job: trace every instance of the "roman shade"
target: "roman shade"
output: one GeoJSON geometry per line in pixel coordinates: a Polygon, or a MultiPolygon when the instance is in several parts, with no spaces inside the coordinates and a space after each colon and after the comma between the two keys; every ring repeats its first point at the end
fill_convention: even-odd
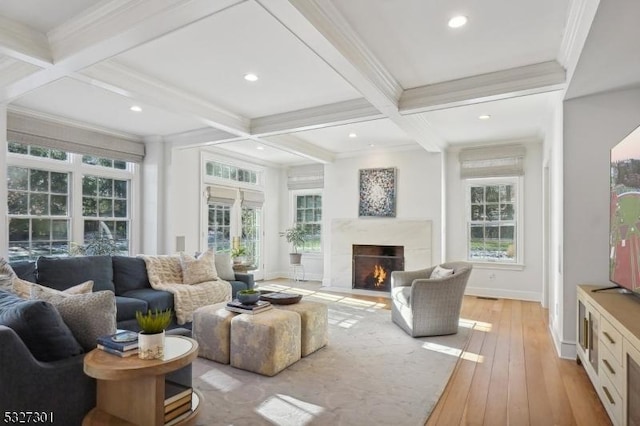
{"type": "Polygon", "coordinates": [[[501,145],[478,148],[470,148],[462,149],[459,154],[460,168],[460,177],[464,179],[475,178],[493,177],[520,176],[524,175],[524,161],[526,150],[524,146],[520,145],[501,145]]]}
{"type": "Polygon", "coordinates": [[[145,153],[144,143],[113,135],[57,122],[10,111],[7,115],[7,141],[53,149],[80,154],[139,163],[143,161],[145,153]]]}
{"type": "Polygon", "coordinates": [[[207,202],[210,204],[220,203],[223,204],[234,204],[237,197],[237,189],[228,187],[220,186],[207,186],[207,202]]]}
{"type": "Polygon", "coordinates": [[[248,190],[241,190],[242,203],[242,207],[261,208],[265,200],[263,192],[248,190]]]}
{"type": "Polygon", "coordinates": [[[308,165],[292,167],[288,171],[288,176],[287,185],[289,190],[310,189],[324,188],[324,166],[321,164],[311,164],[313,165],[308,165]]]}

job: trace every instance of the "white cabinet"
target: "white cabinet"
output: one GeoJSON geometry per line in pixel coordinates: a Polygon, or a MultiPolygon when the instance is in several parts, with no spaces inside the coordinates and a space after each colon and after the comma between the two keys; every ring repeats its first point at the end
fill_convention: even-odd
{"type": "Polygon", "coordinates": [[[580,285],[577,292],[578,300],[578,343],[577,348],[578,360],[584,367],[613,424],[618,425],[640,425],[640,296],[620,290],[607,290],[599,292],[592,292],[599,287],[580,285]]]}

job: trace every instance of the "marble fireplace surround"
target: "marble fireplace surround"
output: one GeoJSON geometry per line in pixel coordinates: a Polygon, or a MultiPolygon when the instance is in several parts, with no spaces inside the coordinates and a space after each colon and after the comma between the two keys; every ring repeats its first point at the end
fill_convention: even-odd
{"type": "Polygon", "coordinates": [[[328,286],[336,288],[352,289],[352,245],[387,245],[404,246],[405,270],[412,270],[429,267],[432,263],[432,220],[411,220],[380,218],[367,218],[365,219],[333,219],[331,223],[330,274],[330,280],[328,286]]]}

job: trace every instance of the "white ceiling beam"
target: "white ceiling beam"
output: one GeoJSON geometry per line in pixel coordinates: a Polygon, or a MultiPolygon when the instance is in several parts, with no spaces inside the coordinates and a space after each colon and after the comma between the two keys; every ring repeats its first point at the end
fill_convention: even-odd
{"type": "Polygon", "coordinates": [[[255,0],[266,10],[353,86],[372,105],[429,151],[440,151],[445,142],[434,132],[416,133],[398,111],[398,102],[404,90],[391,74],[369,50],[343,16],[329,0],[255,0]]]}
{"type": "Polygon", "coordinates": [[[250,130],[250,123],[248,119],[216,105],[193,94],[138,72],[130,68],[112,61],[106,61],[89,68],[73,77],[108,90],[113,91],[121,95],[183,115],[189,115],[199,120],[205,125],[239,136],[248,137],[250,130]]]}
{"type": "Polygon", "coordinates": [[[164,136],[163,138],[166,142],[171,143],[173,147],[182,147],[180,148],[219,144],[243,140],[247,139],[215,128],[209,127],[207,128],[199,129],[175,134],[164,136]]]}
{"type": "Polygon", "coordinates": [[[410,89],[405,91],[400,100],[400,113],[405,114],[412,114],[508,98],[552,91],[563,89],[566,83],[566,76],[564,68],[554,60],[542,63],[489,73],[410,89]]]}
{"type": "Polygon", "coordinates": [[[50,32],[49,36],[54,65],[47,69],[35,73],[3,89],[0,93],[0,103],[9,102],[34,89],[126,51],[167,34],[218,12],[244,0],[114,0],[107,3],[101,3],[50,32]]]}
{"type": "Polygon", "coordinates": [[[20,61],[8,56],[0,56],[0,87],[5,86],[21,79],[38,69],[37,67],[29,63],[20,61]]]}
{"type": "Polygon", "coordinates": [[[34,30],[27,26],[0,16],[0,53],[18,60],[24,62],[43,68],[51,66],[53,62],[53,58],[47,38],[45,35],[34,30]]]}
{"type": "Polygon", "coordinates": [[[299,138],[292,135],[277,135],[264,138],[255,138],[256,141],[271,147],[276,148],[289,153],[300,156],[313,161],[325,164],[331,163],[335,160],[335,156],[333,153],[318,146],[307,142],[299,138]]]}
{"type": "Polygon", "coordinates": [[[253,135],[265,136],[277,134],[303,131],[326,127],[384,118],[384,116],[365,99],[351,100],[278,114],[251,119],[251,131],[253,135]]]}

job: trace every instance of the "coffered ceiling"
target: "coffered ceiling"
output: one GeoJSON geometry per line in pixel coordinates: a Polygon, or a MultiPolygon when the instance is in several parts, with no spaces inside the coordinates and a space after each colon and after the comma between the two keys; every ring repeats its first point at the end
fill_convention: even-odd
{"type": "Polygon", "coordinates": [[[553,107],[562,99],[593,17],[591,0],[521,0],[449,1],[401,0],[3,0],[0,4],[0,102],[9,104],[9,109],[59,118],[134,137],[161,136],[176,147],[205,145],[277,165],[332,161],[340,157],[376,151],[421,148],[437,152],[449,145],[542,137],[553,107]],[[468,25],[454,30],[446,22],[456,14],[468,16],[468,25]],[[259,76],[255,83],[243,79],[248,72],[259,76]],[[132,105],[141,106],[142,112],[130,111],[132,105]],[[478,120],[479,115],[491,115],[489,120],[478,120]]]}

